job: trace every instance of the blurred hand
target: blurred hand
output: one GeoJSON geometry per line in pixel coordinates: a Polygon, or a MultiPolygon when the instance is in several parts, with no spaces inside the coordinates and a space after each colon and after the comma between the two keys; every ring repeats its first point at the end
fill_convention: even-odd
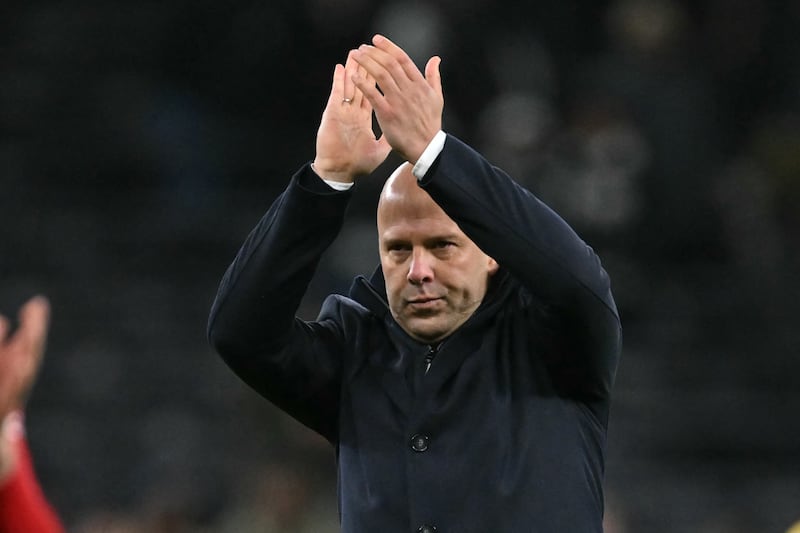
{"type": "Polygon", "coordinates": [[[36,296],[23,305],[19,313],[19,326],[13,335],[9,336],[10,323],[5,317],[0,316],[0,421],[13,410],[22,408],[35,379],[43,357],[49,325],[50,304],[44,296],[36,296]]]}
{"type": "Polygon", "coordinates": [[[31,299],[21,307],[19,314],[19,326],[14,334],[9,336],[10,325],[8,320],[0,314],[0,482],[4,481],[16,467],[16,444],[24,433],[21,410],[31,389],[43,357],[48,329],[50,308],[48,300],[40,295],[31,299]]]}
{"type": "Polygon", "coordinates": [[[359,68],[353,59],[351,51],[344,66],[336,64],[331,91],[320,124],[316,141],[316,155],[313,165],[314,171],[324,179],[349,183],[354,181],[357,177],[369,174],[385,160],[391,149],[384,137],[376,138],[372,125],[373,108],[361,91],[356,89],[352,81],[353,76],[357,75],[364,80],[363,84],[369,84],[370,77],[365,71],[359,72],[359,68]]]}
{"type": "Polygon", "coordinates": [[[373,38],[373,46],[363,45],[350,55],[368,75],[363,77],[360,69],[353,78],[354,83],[373,107],[377,120],[386,139],[391,147],[406,160],[414,165],[429,143],[441,128],[444,103],[439,66],[442,60],[437,56],[430,58],[426,64],[424,77],[405,51],[385,37],[376,34],[373,38]]]}

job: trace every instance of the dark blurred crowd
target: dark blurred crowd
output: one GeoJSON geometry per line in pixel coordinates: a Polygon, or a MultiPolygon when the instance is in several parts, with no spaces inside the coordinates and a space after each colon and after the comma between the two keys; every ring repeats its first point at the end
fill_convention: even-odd
{"type": "MultiPolygon", "coordinates": [[[[535,2],[314,0],[153,2],[68,0],[2,3],[0,25],[0,311],[8,315],[33,293],[47,293],[54,309],[47,360],[27,409],[28,436],[44,490],[74,532],[337,532],[334,454],[326,443],[271,407],[238,381],[210,351],[204,337],[206,316],[218,281],[246,233],[299,166],[313,157],[314,137],[335,63],[376,31],[399,42],[420,65],[432,54],[442,55],[446,130],[470,142],[560,212],[605,259],[623,319],[625,346],[612,408],[607,462],[607,533],[653,532],[754,533],[785,530],[800,517],[800,333],[800,207],[800,0],[735,0],[551,0],[535,2]]],[[[301,313],[313,319],[322,295],[346,289],[353,274],[370,272],[376,266],[374,208],[384,176],[380,171],[358,185],[350,221],[322,267],[301,313]]]]}

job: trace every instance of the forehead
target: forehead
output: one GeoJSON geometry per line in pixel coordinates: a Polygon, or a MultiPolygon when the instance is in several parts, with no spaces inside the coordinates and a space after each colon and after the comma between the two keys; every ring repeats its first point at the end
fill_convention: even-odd
{"type": "Polygon", "coordinates": [[[395,241],[399,240],[423,243],[435,239],[462,239],[467,240],[466,236],[450,218],[435,217],[437,218],[412,218],[400,219],[393,222],[378,226],[379,242],[395,241]]]}
{"type": "Polygon", "coordinates": [[[377,218],[378,231],[380,239],[397,238],[408,238],[415,237],[422,238],[446,235],[458,235],[463,234],[457,224],[423,191],[419,190],[406,194],[396,194],[384,197],[378,207],[377,218]]]}

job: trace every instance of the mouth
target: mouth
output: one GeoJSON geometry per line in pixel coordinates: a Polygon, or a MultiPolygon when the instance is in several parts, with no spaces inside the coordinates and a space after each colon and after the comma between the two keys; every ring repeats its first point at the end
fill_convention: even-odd
{"type": "Polygon", "coordinates": [[[407,300],[407,304],[411,309],[421,311],[429,310],[437,308],[444,299],[440,297],[419,297],[411,299],[407,300]]]}

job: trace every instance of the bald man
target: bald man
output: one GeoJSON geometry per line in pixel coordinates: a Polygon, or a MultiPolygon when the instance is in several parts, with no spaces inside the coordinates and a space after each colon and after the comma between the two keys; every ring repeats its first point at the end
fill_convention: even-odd
{"type": "Polygon", "coordinates": [[[402,49],[383,36],[374,36],[372,43],[351,51],[345,64],[336,66],[331,89],[317,135],[315,160],[300,169],[246,240],[222,280],[209,320],[209,339],[235,373],[266,398],[329,440],[337,452],[341,530],[346,533],[523,533],[598,533],[602,531],[604,458],[610,395],[621,348],[621,328],[608,277],[594,253],[558,215],[465,143],[442,131],[443,99],[438,57],[430,58],[422,74],[402,49]],[[353,183],[374,171],[392,149],[406,161],[386,182],[378,203],[377,222],[380,265],[370,277],[357,276],[347,296],[330,295],[314,322],[294,317],[320,258],[341,230],[353,183]],[[374,136],[372,114],[380,125],[382,137],[374,136]]]}
{"type": "Polygon", "coordinates": [[[413,339],[432,345],[442,341],[462,325],[475,311],[483,300],[490,278],[498,270],[498,264],[465,235],[458,226],[418,184],[409,164],[405,164],[399,168],[387,182],[380,197],[377,213],[381,266],[385,282],[386,299],[394,319],[413,339]]]}

